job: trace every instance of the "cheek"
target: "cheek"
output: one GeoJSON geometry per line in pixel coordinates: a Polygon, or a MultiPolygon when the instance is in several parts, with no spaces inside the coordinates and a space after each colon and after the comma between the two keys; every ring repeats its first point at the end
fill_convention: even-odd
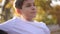
{"type": "Polygon", "coordinates": [[[27,10],[26,10],[22,12],[22,14],[28,17],[29,15],[30,17],[30,12],[27,10]]]}
{"type": "Polygon", "coordinates": [[[27,14],[31,12],[32,11],[28,8],[24,8],[26,9],[23,9],[23,12],[27,14]]]}
{"type": "Polygon", "coordinates": [[[26,10],[22,12],[24,13],[22,14],[29,15],[30,13],[30,12],[26,10]]]}
{"type": "Polygon", "coordinates": [[[24,7],[24,9],[22,9],[22,13],[27,16],[29,16],[31,11],[31,9],[29,8],[24,7]]]}

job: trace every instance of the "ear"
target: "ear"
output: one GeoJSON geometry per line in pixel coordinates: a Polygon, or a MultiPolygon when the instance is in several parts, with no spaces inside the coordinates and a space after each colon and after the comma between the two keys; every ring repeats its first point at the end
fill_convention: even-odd
{"type": "Polygon", "coordinates": [[[15,11],[19,14],[21,14],[21,10],[17,8],[16,10],[18,11],[15,11]]]}

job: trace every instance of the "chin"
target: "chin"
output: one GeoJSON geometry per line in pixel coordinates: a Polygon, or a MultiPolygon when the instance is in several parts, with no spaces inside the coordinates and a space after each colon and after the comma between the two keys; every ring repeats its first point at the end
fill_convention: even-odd
{"type": "Polygon", "coordinates": [[[35,18],[35,16],[34,16],[30,18],[35,18]]]}

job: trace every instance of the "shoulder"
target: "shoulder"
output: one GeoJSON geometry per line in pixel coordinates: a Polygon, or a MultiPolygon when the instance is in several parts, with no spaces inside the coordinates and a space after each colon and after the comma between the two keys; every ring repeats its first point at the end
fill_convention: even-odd
{"type": "Polygon", "coordinates": [[[50,34],[50,31],[46,24],[43,22],[37,22],[39,27],[45,31],[47,33],[45,34],[50,34]]]}
{"type": "Polygon", "coordinates": [[[43,22],[37,22],[36,20],[35,24],[36,23],[41,27],[46,27],[46,24],[43,22]]]}
{"type": "Polygon", "coordinates": [[[1,25],[7,25],[15,23],[19,21],[19,19],[15,17],[13,17],[13,18],[7,21],[0,24],[1,25]]]}
{"type": "Polygon", "coordinates": [[[15,19],[12,19],[8,20],[0,24],[0,25],[4,25],[9,24],[15,21],[15,19]]]}
{"type": "Polygon", "coordinates": [[[0,30],[4,30],[5,31],[10,30],[7,28],[9,28],[12,21],[12,19],[9,20],[0,24],[0,30]]]}
{"type": "Polygon", "coordinates": [[[14,26],[18,21],[19,23],[19,19],[14,17],[13,18],[5,22],[0,24],[0,28],[3,27],[9,27],[14,26]]]}
{"type": "Polygon", "coordinates": [[[35,21],[35,22],[39,27],[47,29],[45,28],[48,28],[46,24],[43,22],[39,22],[35,21]]]}
{"type": "Polygon", "coordinates": [[[44,28],[48,27],[47,26],[44,22],[39,22],[40,26],[44,28]]]}
{"type": "Polygon", "coordinates": [[[39,22],[40,26],[41,27],[47,29],[49,29],[45,23],[43,22],[39,22]]]}
{"type": "Polygon", "coordinates": [[[2,30],[6,31],[13,27],[13,26],[17,19],[15,18],[13,18],[1,24],[0,25],[0,30],[2,30]]]}
{"type": "Polygon", "coordinates": [[[44,26],[47,25],[43,22],[39,22],[40,25],[44,26]]]}
{"type": "Polygon", "coordinates": [[[9,31],[15,29],[13,27],[17,26],[19,24],[18,22],[21,21],[18,18],[13,18],[1,24],[0,24],[0,30],[9,31]],[[17,24],[18,23],[18,24],[17,24]],[[16,25],[17,24],[17,25],[16,25]]]}
{"type": "Polygon", "coordinates": [[[44,22],[40,22],[40,27],[44,28],[42,29],[45,30],[46,34],[50,34],[50,31],[46,24],[44,22]]]}

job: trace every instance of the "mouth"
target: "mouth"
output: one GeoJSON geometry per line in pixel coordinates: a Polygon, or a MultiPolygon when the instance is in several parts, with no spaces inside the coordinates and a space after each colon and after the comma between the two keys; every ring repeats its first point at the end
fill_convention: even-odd
{"type": "Polygon", "coordinates": [[[36,12],[30,12],[34,14],[35,13],[36,15],[36,12]]]}
{"type": "Polygon", "coordinates": [[[35,12],[31,12],[32,15],[35,15],[37,13],[35,12]]]}

